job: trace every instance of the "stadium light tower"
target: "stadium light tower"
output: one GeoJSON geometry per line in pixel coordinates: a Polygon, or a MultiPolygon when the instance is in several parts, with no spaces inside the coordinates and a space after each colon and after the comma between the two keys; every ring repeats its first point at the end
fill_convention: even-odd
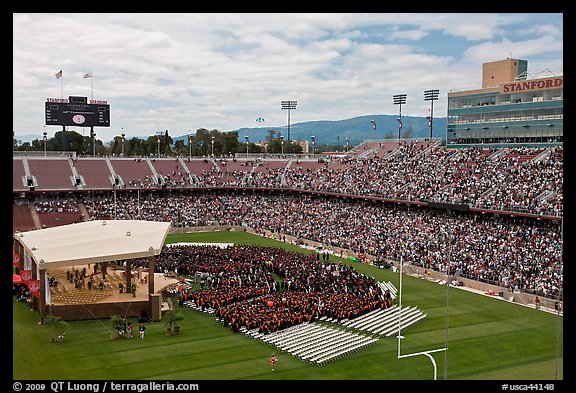
{"type": "Polygon", "coordinates": [[[91,133],[92,137],[92,143],[93,153],[93,157],[95,157],[95,153],[96,147],[95,148],[96,137],[96,133],[92,131],[91,133]]]}
{"type": "Polygon", "coordinates": [[[438,99],[439,94],[439,90],[437,89],[431,89],[433,90],[428,90],[424,91],[424,96],[425,101],[430,101],[431,103],[430,115],[428,118],[429,122],[430,134],[430,139],[432,139],[432,133],[433,111],[433,102],[438,99]]]}
{"type": "MultiPolygon", "coordinates": [[[[122,157],[124,157],[125,151],[125,133],[122,132],[121,137],[121,142],[122,154],[121,152],[122,157]]],[[[123,128],[120,129],[123,131],[123,128]]]]}
{"type": "Polygon", "coordinates": [[[161,143],[160,133],[157,133],[157,156],[160,157],[160,141],[161,143]]]}
{"type": "Polygon", "coordinates": [[[393,98],[394,105],[399,105],[399,116],[397,120],[399,124],[398,133],[398,139],[400,139],[401,135],[402,123],[402,119],[401,110],[402,104],[405,104],[407,95],[405,94],[397,94],[399,95],[394,95],[393,98]]]}
{"type": "Polygon", "coordinates": [[[290,111],[296,109],[297,101],[293,100],[291,101],[281,101],[281,105],[282,109],[287,110],[288,110],[288,124],[287,128],[288,136],[288,141],[290,141],[290,111]]]}
{"type": "Polygon", "coordinates": [[[44,157],[46,157],[46,152],[47,148],[46,150],[47,144],[47,133],[45,130],[43,133],[44,152],[44,157]]]}
{"type": "Polygon", "coordinates": [[[247,130],[245,138],[246,144],[246,157],[248,157],[249,151],[249,139],[248,132],[247,130]]]}
{"type": "Polygon", "coordinates": [[[188,138],[189,152],[189,159],[191,159],[192,142],[192,135],[189,130],[188,138]]]}
{"type": "Polygon", "coordinates": [[[315,153],[315,136],[313,135],[312,134],[311,139],[313,151],[313,156],[315,153]]]}

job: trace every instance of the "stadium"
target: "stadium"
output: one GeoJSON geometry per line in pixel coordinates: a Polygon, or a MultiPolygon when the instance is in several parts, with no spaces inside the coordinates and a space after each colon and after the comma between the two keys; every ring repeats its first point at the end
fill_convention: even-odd
{"type": "MultiPolygon", "coordinates": [[[[409,380],[414,379],[563,380],[563,197],[562,88],[560,82],[534,82],[530,88],[531,103],[512,102],[500,92],[490,106],[480,102],[497,94],[495,86],[482,86],[488,91],[456,93],[449,114],[448,141],[433,138],[368,140],[341,154],[214,155],[206,157],[89,157],[72,154],[13,154],[14,379],[123,379],[196,380],[261,379],[308,380],[409,380]],[[141,343],[124,340],[126,329],[109,327],[112,316],[148,327],[141,343]],[[68,330],[49,343],[51,316],[67,322],[68,330]],[[480,97],[479,105],[490,137],[481,137],[477,111],[463,102],[480,97]],[[272,376],[267,361],[271,351],[280,359],[272,376]],[[512,105],[522,116],[517,120],[501,116],[512,105]],[[546,103],[552,108],[545,122],[522,123],[547,113],[546,103]],[[165,324],[167,317],[177,314],[179,323],[165,324]],[[56,362],[59,367],[41,368],[46,361],[56,362]],[[33,350],[39,353],[35,360],[23,356],[33,350]],[[75,369],[75,362],[86,360],[85,367],[75,369]],[[488,127],[500,129],[494,136],[488,127]]],[[[499,63],[483,73],[498,85],[515,83],[499,63]]],[[[524,63],[509,59],[505,63],[517,77],[524,63]]]]}

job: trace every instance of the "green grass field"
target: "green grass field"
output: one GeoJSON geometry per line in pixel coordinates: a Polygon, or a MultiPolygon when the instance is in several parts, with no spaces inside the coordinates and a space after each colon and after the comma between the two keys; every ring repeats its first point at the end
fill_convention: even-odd
{"type": "MultiPolygon", "coordinates": [[[[50,343],[50,328],[38,324],[38,313],[13,299],[13,379],[24,380],[299,380],[433,380],[433,364],[426,355],[398,359],[398,338],[381,339],[374,345],[323,366],[309,364],[264,343],[224,327],[211,316],[186,308],[179,309],[184,315],[180,336],[165,336],[163,322],[148,323],[145,340],[110,339],[110,320],[71,321],[63,343],[50,343]],[[279,359],[276,372],[271,372],[267,359],[273,351],[279,359]]],[[[452,287],[450,293],[447,376],[449,380],[541,380],[550,381],[563,379],[563,320],[555,315],[452,287]]],[[[446,335],[446,309],[447,287],[409,276],[403,278],[402,307],[416,306],[429,316],[422,321],[402,332],[401,355],[445,347],[446,335]]],[[[167,242],[224,242],[284,247],[290,250],[302,252],[301,248],[242,232],[213,232],[168,236],[167,242]]],[[[399,289],[399,274],[355,262],[345,261],[361,272],[374,277],[379,281],[390,281],[399,289]]],[[[437,366],[437,379],[444,379],[445,352],[433,353],[437,366]]]]}

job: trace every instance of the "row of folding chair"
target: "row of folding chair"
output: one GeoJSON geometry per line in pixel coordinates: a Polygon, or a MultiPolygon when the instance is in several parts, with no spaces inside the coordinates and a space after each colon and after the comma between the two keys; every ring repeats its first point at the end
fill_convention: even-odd
{"type": "Polygon", "coordinates": [[[346,341],[334,346],[329,347],[327,351],[320,352],[313,357],[308,359],[306,359],[321,366],[329,362],[363,349],[369,345],[376,343],[379,339],[367,336],[361,336],[350,341],[346,341]]]}
{"type": "Polygon", "coordinates": [[[374,329],[371,330],[371,333],[382,335],[386,335],[389,331],[390,332],[398,331],[399,324],[399,320],[404,321],[412,315],[420,311],[415,307],[402,308],[402,310],[397,306],[394,312],[393,311],[393,316],[390,317],[387,322],[384,323],[374,329]],[[401,310],[401,315],[399,314],[401,310]]]}
{"type": "Polygon", "coordinates": [[[318,335],[319,331],[316,330],[314,325],[310,323],[300,324],[295,326],[302,326],[297,329],[292,329],[288,331],[283,334],[279,334],[283,331],[273,333],[265,336],[263,340],[273,345],[278,346],[285,345],[289,345],[305,341],[318,335]]]}
{"type": "MultiPolygon", "coordinates": [[[[402,319],[401,323],[401,327],[400,330],[406,329],[407,328],[426,318],[427,316],[428,315],[421,312],[419,312],[411,316],[406,319],[402,319]]],[[[393,330],[386,333],[386,337],[389,337],[395,334],[394,330],[393,330]]]]}
{"type": "Polygon", "coordinates": [[[365,314],[354,319],[350,322],[345,325],[350,328],[354,328],[359,330],[363,330],[366,326],[370,325],[379,321],[385,316],[390,313],[390,310],[394,310],[395,306],[385,309],[378,308],[369,312],[369,313],[365,314]]]}
{"type": "Polygon", "coordinates": [[[182,304],[185,306],[193,309],[197,311],[209,314],[212,314],[216,311],[211,307],[209,307],[203,310],[202,311],[202,307],[195,304],[194,300],[191,299],[186,301],[182,304]]]}
{"type": "Polygon", "coordinates": [[[307,337],[294,341],[280,344],[278,347],[296,356],[300,357],[299,354],[308,352],[325,345],[329,345],[333,341],[342,339],[344,331],[334,330],[319,326],[307,337]]]}
{"type": "Polygon", "coordinates": [[[390,282],[378,282],[379,287],[385,292],[387,290],[389,290],[391,295],[392,299],[395,299],[396,298],[397,290],[394,285],[390,282]]]}
{"type": "Polygon", "coordinates": [[[379,314],[377,319],[375,319],[362,323],[355,328],[357,329],[374,333],[376,329],[388,324],[392,321],[397,320],[396,316],[398,311],[398,307],[394,306],[385,310],[379,314]]]}

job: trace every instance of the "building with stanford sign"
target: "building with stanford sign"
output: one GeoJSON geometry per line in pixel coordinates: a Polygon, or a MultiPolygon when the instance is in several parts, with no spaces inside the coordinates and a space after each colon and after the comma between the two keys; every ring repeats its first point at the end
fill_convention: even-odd
{"type": "Polygon", "coordinates": [[[549,147],[563,145],[563,76],[556,76],[533,79],[527,79],[527,60],[507,59],[483,64],[482,81],[482,88],[480,89],[448,93],[448,120],[446,144],[451,147],[504,147],[521,145],[531,147],[549,147]]]}

